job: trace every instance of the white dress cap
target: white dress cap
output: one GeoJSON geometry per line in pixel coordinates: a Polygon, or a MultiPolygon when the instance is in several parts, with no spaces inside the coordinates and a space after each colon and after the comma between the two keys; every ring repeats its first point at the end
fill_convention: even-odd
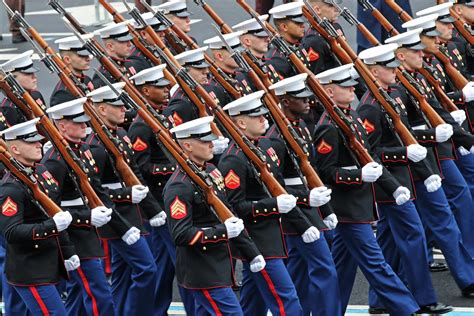
{"type": "Polygon", "coordinates": [[[353,64],[351,63],[327,70],[316,75],[316,78],[320,80],[320,83],[324,85],[327,84],[336,84],[343,87],[350,87],[354,86],[358,84],[358,82],[354,80],[351,74],[353,68],[353,64]]]}
{"type": "Polygon", "coordinates": [[[175,55],[175,58],[182,66],[186,67],[188,66],[196,68],[206,68],[210,66],[207,62],[205,62],[204,52],[208,49],[208,46],[204,46],[196,49],[185,51],[177,55],[175,55]]]}
{"type": "Polygon", "coordinates": [[[421,43],[420,34],[423,28],[420,28],[398,34],[398,35],[389,38],[385,40],[385,44],[394,43],[396,44],[400,47],[408,48],[414,50],[422,50],[426,47],[425,45],[421,43]]]}
{"type": "Polygon", "coordinates": [[[130,34],[128,29],[128,25],[131,21],[127,20],[119,23],[112,23],[108,25],[103,28],[97,30],[93,33],[98,35],[103,39],[113,39],[122,42],[124,42],[132,40],[133,38],[130,34]]]}
{"type": "Polygon", "coordinates": [[[402,27],[405,28],[410,31],[418,28],[422,28],[422,33],[420,34],[424,35],[434,37],[441,35],[441,34],[436,28],[436,21],[438,17],[438,14],[432,14],[424,16],[405,22],[407,23],[402,24],[402,27]]]}
{"type": "MultiPolygon", "coordinates": [[[[224,38],[231,48],[235,49],[236,48],[240,46],[240,36],[244,33],[240,31],[239,32],[235,32],[224,34],[223,35],[224,38]]],[[[208,45],[210,49],[225,49],[225,44],[221,40],[219,36],[216,36],[209,39],[204,40],[204,44],[208,45]]]]}
{"type": "Polygon", "coordinates": [[[5,72],[13,72],[18,71],[24,73],[33,73],[39,71],[39,68],[34,67],[32,59],[33,50],[29,50],[24,52],[19,55],[0,65],[0,68],[5,72]]]}
{"type": "Polygon", "coordinates": [[[379,65],[391,68],[395,68],[400,66],[400,62],[396,59],[395,55],[395,51],[398,47],[398,45],[394,43],[390,44],[386,44],[377,46],[361,51],[358,56],[365,64],[370,65],[379,65]]]}
{"type": "MultiPolygon", "coordinates": [[[[115,93],[109,86],[103,86],[87,94],[87,97],[91,98],[94,103],[105,103],[116,106],[123,106],[124,104],[115,93]]],[[[121,93],[126,84],[125,82],[120,82],[112,84],[115,89],[120,93],[121,93]]]]}
{"type": "MultiPolygon", "coordinates": [[[[165,30],[166,26],[159,21],[152,12],[148,12],[141,14],[141,15],[147,26],[151,26],[155,31],[160,32],[165,30]]],[[[141,29],[145,27],[142,25],[138,25],[135,20],[132,23],[135,29],[141,29]]]]}
{"type": "Polygon", "coordinates": [[[6,141],[19,140],[34,143],[45,138],[39,134],[37,130],[36,125],[40,118],[36,118],[31,120],[17,124],[2,131],[0,131],[0,135],[3,136],[6,141]]]}
{"type": "MultiPolygon", "coordinates": [[[[247,20],[232,26],[232,29],[237,32],[240,31],[244,32],[244,34],[250,34],[259,37],[268,37],[268,34],[262,29],[260,25],[255,18],[254,18],[247,20]]],[[[259,20],[260,20],[265,23],[269,17],[268,14],[264,14],[266,15],[262,15],[258,16],[259,20]]]]}
{"type": "Polygon", "coordinates": [[[218,138],[218,136],[212,133],[211,129],[211,125],[210,125],[214,118],[213,116],[204,116],[206,117],[201,117],[181,124],[171,129],[170,132],[174,134],[177,139],[195,138],[199,139],[203,141],[210,141],[214,140],[218,138]]]}
{"type": "Polygon", "coordinates": [[[453,3],[451,2],[446,2],[438,5],[433,6],[417,12],[416,15],[420,17],[432,14],[437,14],[439,15],[437,19],[439,21],[445,23],[451,23],[455,22],[455,20],[450,14],[450,9],[453,5],[453,3]]]}
{"type": "Polygon", "coordinates": [[[85,114],[84,109],[84,104],[87,100],[87,97],[83,97],[81,98],[66,102],[58,104],[46,110],[47,113],[51,115],[51,118],[55,120],[66,119],[78,123],[86,122],[90,120],[89,116],[85,114]]]}
{"type": "Polygon", "coordinates": [[[307,78],[308,74],[304,73],[303,74],[299,74],[282,80],[270,86],[269,85],[269,89],[274,90],[276,96],[281,96],[287,94],[297,98],[305,98],[311,96],[312,92],[308,89],[305,83],[307,78]]]}
{"type": "Polygon", "coordinates": [[[259,91],[246,95],[236,100],[229,103],[223,107],[223,110],[228,111],[229,116],[245,115],[252,116],[260,116],[269,112],[264,106],[261,99],[266,92],[260,89],[259,91]]]}
{"type": "Polygon", "coordinates": [[[156,66],[142,70],[133,76],[129,78],[129,79],[134,81],[135,85],[142,85],[146,84],[151,85],[163,87],[168,85],[171,83],[166,79],[164,77],[163,71],[166,67],[166,64],[161,64],[156,66]]]}
{"type": "MultiPolygon", "coordinates": [[[[55,40],[54,43],[58,44],[59,46],[59,50],[62,51],[72,51],[76,53],[77,55],[82,56],[90,56],[90,54],[88,50],[84,47],[82,43],[77,37],[78,36],[70,36],[68,37],[67,37],[55,40]]],[[[85,41],[94,37],[94,34],[90,33],[86,33],[88,34],[80,34],[81,38],[85,41]]]]}
{"type": "Polygon", "coordinates": [[[303,17],[302,8],[304,4],[303,2],[291,2],[289,3],[283,4],[272,8],[269,12],[273,19],[289,19],[297,23],[304,23],[305,21],[303,17]]]}
{"type": "Polygon", "coordinates": [[[187,9],[187,7],[186,0],[173,0],[164,3],[156,7],[156,8],[160,10],[164,10],[167,14],[172,14],[178,16],[176,17],[184,18],[190,16],[191,14],[187,9]]]}

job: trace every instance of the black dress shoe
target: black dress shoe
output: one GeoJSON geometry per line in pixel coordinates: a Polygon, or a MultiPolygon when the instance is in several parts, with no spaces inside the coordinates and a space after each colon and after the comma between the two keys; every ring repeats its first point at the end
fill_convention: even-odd
{"type": "Polygon", "coordinates": [[[421,307],[417,312],[416,314],[444,314],[453,311],[453,307],[452,306],[441,303],[436,303],[436,304],[421,306],[421,307]]]}
{"type": "Polygon", "coordinates": [[[26,39],[24,38],[22,34],[16,34],[12,35],[12,43],[16,44],[17,43],[27,42],[26,41],[26,39]]]}
{"type": "Polygon", "coordinates": [[[389,314],[389,313],[385,308],[379,307],[369,307],[368,311],[370,315],[371,314],[389,314]]]}
{"type": "Polygon", "coordinates": [[[473,298],[474,296],[474,284],[472,284],[467,287],[463,289],[462,290],[462,295],[467,298],[473,298]]]}
{"type": "Polygon", "coordinates": [[[448,269],[447,265],[445,263],[439,262],[433,262],[429,264],[429,270],[432,272],[436,272],[447,271],[448,269]]]}

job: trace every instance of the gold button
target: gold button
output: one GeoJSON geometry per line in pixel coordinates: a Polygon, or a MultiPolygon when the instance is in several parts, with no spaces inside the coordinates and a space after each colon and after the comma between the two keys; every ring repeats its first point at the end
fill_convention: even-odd
{"type": "Polygon", "coordinates": [[[225,238],[227,236],[224,234],[222,234],[222,237],[225,238]]]}
{"type": "Polygon", "coordinates": [[[89,220],[85,220],[85,223],[88,224],[89,222],[89,220]]]}
{"type": "Polygon", "coordinates": [[[36,244],[35,247],[36,249],[39,248],[39,245],[36,244]]]}
{"type": "Polygon", "coordinates": [[[121,199],[121,195],[118,195],[118,198],[121,199]]]}
{"type": "Polygon", "coordinates": [[[204,246],[204,247],[201,248],[204,250],[204,251],[208,249],[204,246]]]}
{"type": "Polygon", "coordinates": [[[203,238],[206,240],[209,238],[206,236],[203,238]]]}
{"type": "Polygon", "coordinates": [[[264,211],[265,212],[269,211],[265,208],[264,211]]]}
{"type": "Polygon", "coordinates": [[[127,199],[130,199],[130,195],[127,195],[127,199]]]}
{"type": "Polygon", "coordinates": [[[356,181],[359,181],[359,178],[356,178],[356,181]]]}
{"type": "Polygon", "coordinates": [[[52,233],[56,233],[56,230],[54,229],[53,228],[52,233]]]}
{"type": "Polygon", "coordinates": [[[217,236],[215,235],[212,237],[215,239],[217,239],[217,236]]]}
{"type": "Polygon", "coordinates": [[[39,234],[37,232],[36,237],[39,237],[39,234]]]}
{"type": "Polygon", "coordinates": [[[46,233],[45,231],[44,236],[47,236],[47,232],[46,233]]]}
{"type": "Polygon", "coordinates": [[[339,177],[339,180],[342,180],[342,177],[339,177]]]}
{"type": "Polygon", "coordinates": [[[162,169],[165,171],[168,169],[165,167],[162,169]]]}
{"type": "Polygon", "coordinates": [[[276,211],[276,208],[271,209],[274,211],[276,211]]]}
{"type": "Polygon", "coordinates": [[[256,210],[257,215],[259,212],[259,210],[256,210]]]}
{"type": "Polygon", "coordinates": [[[82,221],[79,219],[77,219],[77,223],[80,223],[82,221]]]}
{"type": "Polygon", "coordinates": [[[349,182],[351,179],[349,176],[348,178],[349,182]]]}

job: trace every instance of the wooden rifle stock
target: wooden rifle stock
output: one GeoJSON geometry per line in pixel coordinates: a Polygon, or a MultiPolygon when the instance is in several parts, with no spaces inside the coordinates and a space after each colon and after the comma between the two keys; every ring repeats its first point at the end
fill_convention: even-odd
{"type": "Polygon", "coordinates": [[[5,94],[22,112],[27,118],[29,120],[33,119],[35,117],[34,116],[28,106],[24,104],[24,102],[17,98],[17,97],[12,91],[10,87],[6,81],[2,79],[0,79],[0,90],[2,90],[5,94]]]}
{"type": "MultiPolygon", "coordinates": [[[[453,83],[458,89],[462,90],[468,82],[468,80],[452,65],[449,57],[441,49],[434,54],[441,62],[444,66],[447,75],[451,78],[453,83]]],[[[385,0],[385,3],[394,11],[395,11],[403,22],[407,22],[413,18],[405,11],[393,0],[385,0]]]]}
{"type": "MultiPolygon", "coordinates": [[[[454,103],[446,94],[439,81],[423,66],[418,71],[426,78],[429,83],[433,88],[436,96],[439,100],[443,107],[449,112],[453,111],[458,110],[457,106],[454,103]]],[[[399,33],[383,15],[376,9],[372,7],[371,12],[372,14],[387,32],[392,36],[398,35],[399,33]]],[[[403,84],[402,78],[402,74],[397,70],[397,77],[403,84]]],[[[375,43],[380,44],[377,39],[376,43],[371,41],[372,44],[376,45],[375,43]]],[[[429,115],[435,117],[434,112],[429,115]]],[[[440,117],[435,119],[438,120],[443,118],[440,117]]],[[[363,32],[364,36],[367,33],[363,32]]],[[[364,29],[368,32],[366,28],[364,29]]],[[[422,102],[419,103],[422,105],[422,102]]],[[[434,122],[431,123],[434,124],[434,122]]]]}
{"type": "MultiPolygon", "coordinates": [[[[335,124],[343,133],[349,142],[348,144],[351,149],[356,155],[361,165],[364,165],[370,162],[374,162],[372,158],[365,147],[356,139],[354,132],[354,126],[350,126],[355,123],[348,120],[329,96],[314,75],[303,63],[293,51],[287,57],[296,68],[299,73],[307,73],[308,77],[307,82],[311,90],[313,91],[325,108],[327,112],[335,124]]],[[[246,11],[253,16],[259,16],[244,0],[237,0],[237,3],[246,11]]],[[[279,36],[275,29],[268,23],[266,23],[267,29],[271,32],[273,36],[279,36]]]]}
{"type": "Polygon", "coordinates": [[[22,165],[8,152],[6,143],[2,140],[0,140],[0,160],[11,173],[18,179],[28,187],[33,195],[34,199],[39,202],[42,207],[49,217],[53,217],[56,214],[62,211],[60,207],[49,198],[46,193],[41,190],[39,186],[37,181],[32,172],[30,176],[26,174],[26,168],[22,165]],[[21,167],[23,171],[20,169],[21,167]]]}

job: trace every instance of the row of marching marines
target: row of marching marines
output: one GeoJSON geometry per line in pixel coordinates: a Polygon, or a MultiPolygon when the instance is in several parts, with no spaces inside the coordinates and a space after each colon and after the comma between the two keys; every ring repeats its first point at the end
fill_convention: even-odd
{"type": "Polygon", "coordinates": [[[260,16],[243,0],[236,1],[252,18],[229,27],[205,1],[196,1],[213,21],[203,47],[189,36],[191,20],[185,1],[174,0],[142,13],[129,7],[129,21],[104,0],[98,1],[113,17],[115,22],[89,34],[57,0],[48,3],[63,16],[75,36],[56,40],[57,53],[18,12],[7,11],[48,68],[60,78],[47,105],[37,88],[37,78],[31,49],[0,65],[0,87],[5,96],[0,106],[0,158],[4,175],[0,184],[0,228],[5,255],[3,296],[7,315],[166,315],[171,303],[175,275],[187,315],[307,315],[344,315],[359,268],[369,283],[369,314],[387,313],[391,315],[442,314],[454,310],[437,299],[430,272],[448,269],[462,296],[474,298],[474,123],[473,42],[474,2],[469,0],[441,3],[418,12],[412,18],[393,0],[384,1],[404,22],[399,32],[369,1],[359,1],[391,35],[383,44],[337,0],[305,0],[274,6],[267,15],[260,16]],[[373,46],[357,54],[349,45],[337,20],[342,17],[351,21],[373,46]],[[446,262],[433,261],[433,247],[442,251],[446,262]],[[92,57],[101,65],[88,77],[92,57]],[[61,297],[56,285],[63,280],[67,297],[61,297]]]}

